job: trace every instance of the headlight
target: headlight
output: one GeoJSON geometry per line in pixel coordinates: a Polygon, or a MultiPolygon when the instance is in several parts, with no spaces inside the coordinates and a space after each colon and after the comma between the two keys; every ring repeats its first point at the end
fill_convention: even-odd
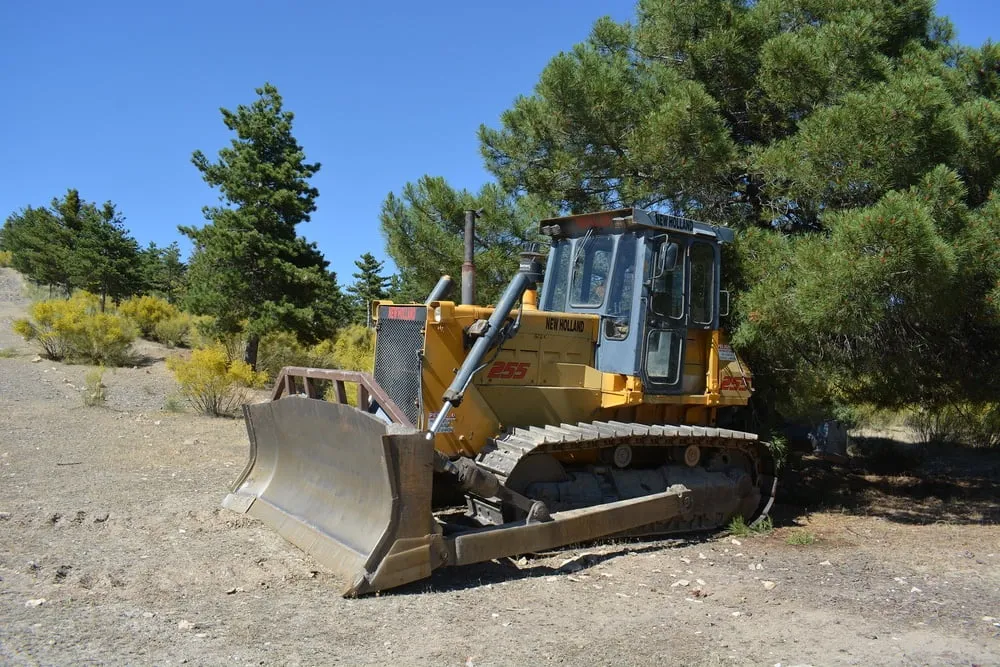
{"type": "Polygon", "coordinates": [[[441,307],[439,306],[433,308],[432,312],[433,318],[434,323],[440,323],[442,318],[441,307]]]}

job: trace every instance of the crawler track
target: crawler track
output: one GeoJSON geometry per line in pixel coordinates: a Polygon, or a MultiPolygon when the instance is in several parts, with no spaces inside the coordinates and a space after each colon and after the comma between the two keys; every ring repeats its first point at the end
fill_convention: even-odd
{"type": "MultiPolygon", "coordinates": [[[[772,460],[766,447],[755,434],[721,428],[594,421],[589,423],[551,425],[516,429],[496,439],[475,459],[478,465],[498,475],[505,484],[527,496],[545,501],[555,511],[635,497],[660,491],[672,484],[684,484],[695,494],[694,511],[688,516],[650,525],[629,534],[665,534],[714,529],[726,524],[735,514],[741,514],[750,522],[769,510],[775,486],[772,460]]],[[[481,523],[497,525],[520,517],[517,511],[494,498],[466,497],[472,515],[481,523]]]]}

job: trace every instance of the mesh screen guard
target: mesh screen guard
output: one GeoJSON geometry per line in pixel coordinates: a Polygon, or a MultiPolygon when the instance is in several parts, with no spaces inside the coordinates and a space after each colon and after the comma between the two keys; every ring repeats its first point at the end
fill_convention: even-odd
{"type": "Polygon", "coordinates": [[[379,306],[375,356],[374,379],[405,414],[414,426],[418,426],[420,389],[421,385],[421,366],[418,354],[423,347],[424,329],[426,318],[426,308],[422,306],[379,306]]]}

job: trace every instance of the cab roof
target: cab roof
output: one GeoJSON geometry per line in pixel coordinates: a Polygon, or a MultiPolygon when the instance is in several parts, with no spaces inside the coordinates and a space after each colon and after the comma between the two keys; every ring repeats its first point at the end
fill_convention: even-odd
{"type": "Polygon", "coordinates": [[[636,208],[622,208],[546,219],[539,222],[539,232],[549,236],[577,236],[589,230],[642,228],[711,238],[721,243],[733,242],[734,234],[731,228],[700,222],[684,217],[636,208]]]}

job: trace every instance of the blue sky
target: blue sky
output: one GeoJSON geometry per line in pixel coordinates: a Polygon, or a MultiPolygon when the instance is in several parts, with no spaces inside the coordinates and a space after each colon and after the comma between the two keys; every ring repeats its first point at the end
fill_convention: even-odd
{"type": "MultiPolygon", "coordinates": [[[[529,94],[547,60],[586,37],[593,22],[603,14],[625,21],[635,13],[633,0],[506,0],[502,2],[264,2],[248,1],[97,2],[0,2],[0,87],[7,102],[1,106],[0,219],[27,205],[44,205],[73,186],[89,201],[115,201],[139,243],[182,241],[176,225],[202,224],[201,207],[218,199],[189,161],[195,148],[212,156],[230,140],[217,109],[252,101],[254,88],[266,81],[276,84],[296,118],[295,133],[310,160],[323,163],[313,183],[319,190],[318,210],[300,232],[318,243],[343,285],[350,282],[354,259],[367,250],[385,259],[377,212],[386,194],[425,174],[445,176],[453,186],[476,189],[489,178],[479,156],[476,130],[481,122],[493,125],[519,94],[529,94]]],[[[1000,3],[977,0],[940,0],[937,10],[955,22],[962,42],[975,45],[1000,37],[1000,3]]]]}

